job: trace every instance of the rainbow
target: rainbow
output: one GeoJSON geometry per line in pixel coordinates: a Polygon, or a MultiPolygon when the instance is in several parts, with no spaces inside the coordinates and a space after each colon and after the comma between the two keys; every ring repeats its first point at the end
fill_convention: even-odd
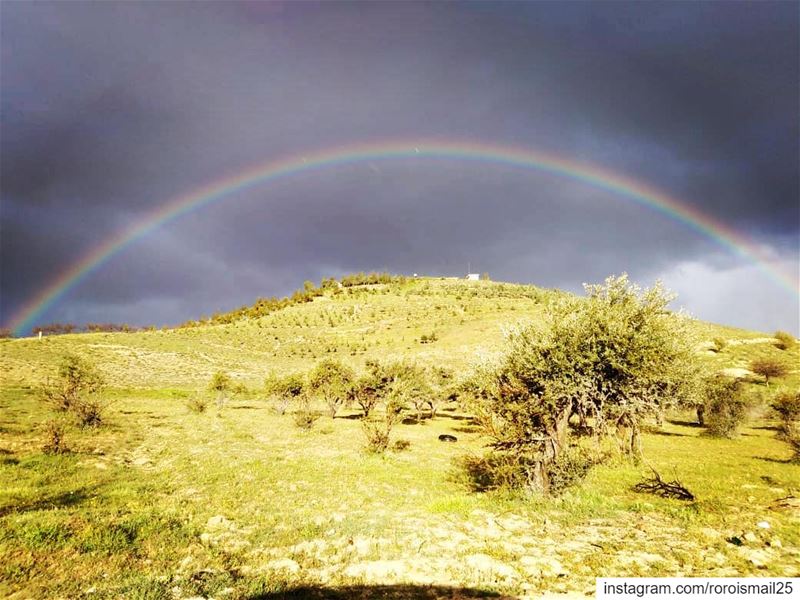
{"type": "Polygon", "coordinates": [[[518,147],[495,145],[481,142],[423,139],[355,144],[291,156],[259,164],[233,175],[210,183],[187,194],[171,199],[153,210],[121,233],[109,237],[59,276],[21,307],[9,322],[15,335],[22,335],[51,307],[91,274],[123,250],[162,226],[190,212],[233,195],[248,188],[308,171],[326,169],[366,161],[417,158],[474,161],[537,170],[569,178],[615,193],[685,224],[731,251],[758,265],[781,285],[797,295],[799,286],[797,279],[780,268],[771,256],[747,237],[699,210],[639,181],[599,168],[540,151],[518,147]]]}

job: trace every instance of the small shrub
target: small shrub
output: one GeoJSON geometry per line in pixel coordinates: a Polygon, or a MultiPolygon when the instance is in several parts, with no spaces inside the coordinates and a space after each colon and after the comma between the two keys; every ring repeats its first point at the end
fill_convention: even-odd
{"type": "Polygon", "coordinates": [[[793,335],[787,332],[783,331],[776,331],[773,336],[776,340],[775,346],[782,350],[787,350],[793,348],[796,343],[796,340],[793,335]]]}
{"type": "Polygon", "coordinates": [[[392,444],[392,450],[399,452],[404,451],[410,448],[411,444],[410,440],[403,439],[399,439],[392,444]]]}
{"type": "Polygon", "coordinates": [[[305,400],[294,414],[293,417],[295,425],[300,429],[309,430],[313,427],[315,423],[321,416],[319,412],[312,410],[306,398],[305,400]]]}
{"type": "Polygon", "coordinates": [[[780,378],[785,376],[788,372],[788,368],[786,364],[779,360],[772,358],[767,357],[755,359],[750,363],[750,370],[759,375],[763,376],[765,379],[765,383],[768,387],[770,378],[780,378]]]}
{"type": "Polygon", "coordinates": [[[61,419],[54,419],[45,423],[43,427],[43,431],[45,435],[45,441],[42,447],[42,451],[46,454],[52,454],[56,455],[68,453],[70,450],[65,440],[66,434],[66,424],[61,419]]]}
{"type": "Polygon", "coordinates": [[[550,496],[558,496],[566,490],[582,481],[593,467],[603,461],[603,456],[581,447],[570,447],[559,455],[557,459],[549,466],[548,472],[550,485],[549,492],[550,496]]]}
{"type": "Polygon", "coordinates": [[[66,355],[62,360],[58,370],[58,378],[54,381],[49,380],[39,388],[39,398],[52,409],[61,412],[68,412],[82,397],[99,393],[105,385],[101,376],[92,363],[85,359],[76,355],[66,355]]]}
{"type": "Polygon", "coordinates": [[[74,405],[73,410],[79,426],[85,428],[91,428],[98,427],[102,424],[104,416],[108,403],[99,398],[95,397],[81,400],[74,405]]]}
{"type": "Polygon", "coordinates": [[[380,423],[373,420],[364,419],[362,422],[362,429],[366,437],[366,450],[371,453],[382,453],[387,450],[389,443],[389,431],[380,423]]]}
{"type": "Polygon", "coordinates": [[[465,455],[455,460],[458,471],[457,478],[467,485],[471,491],[480,492],[502,489],[518,489],[524,487],[526,480],[523,474],[525,461],[521,456],[508,453],[491,452],[484,456],[474,455],[465,455]]]}
{"type": "Polygon", "coordinates": [[[734,437],[738,428],[745,420],[747,413],[748,405],[744,397],[742,385],[738,380],[722,377],[715,377],[708,380],[705,385],[704,422],[708,434],[715,437],[723,437],[730,438],[734,437]]]}
{"type": "Polygon", "coordinates": [[[713,343],[713,347],[714,351],[718,353],[723,351],[727,347],[728,343],[724,338],[720,337],[714,337],[712,341],[713,343]]]}
{"type": "Polygon", "coordinates": [[[366,451],[372,453],[383,453],[390,447],[390,434],[397,422],[401,420],[402,416],[402,407],[394,401],[390,400],[387,404],[385,412],[381,418],[366,418],[362,420],[362,429],[366,438],[366,451]]]}
{"type": "Polygon", "coordinates": [[[190,411],[198,414],[203,413],[207,410],[209,402],[207,399],[201,396],[194,396],[186,400],[185,404],[190,411]]]}

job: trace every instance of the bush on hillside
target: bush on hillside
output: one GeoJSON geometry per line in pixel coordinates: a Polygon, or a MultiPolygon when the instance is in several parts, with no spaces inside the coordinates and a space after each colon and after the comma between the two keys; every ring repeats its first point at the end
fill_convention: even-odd
{"type": "Polygon", "coordinates": [[[102,397],[102,392],[105,386],[104,380],[94,365],[87,359],[74,355],[66,355],[59,366],[57,378],[47,380],[39,389],[39,397],[44,403],[57,412],[65,412],[75,416],[78,426],[85,427],[96,427],[101,425],[106,409],[110,406],[110,402],[102,397]]]}
{"type": "Polygon", "coordinates": [[[184,402],[186,406],[190,411],[198,414],[203,413],[207,410],[209,403],[207,399],[200,395],[196,395],[189,398],[184,402]]]}
{"type": "Polygon", "coordinates": [[[776,347],[782,350],[787,350],[793,348],[796,343],[794,336],[787,332],[779,330],[775,332],[773,337],[776,339],[776,347]]]}
{"type": "Polygon", "coordinates": [[[800,391],[793,392],[784,392],[778,395],[771,407],[779,414],[781,422],[779,426],[779,438],[787,442],[791,447],[794,453],[793,462],[800,462],[800,391]]]}
{"type": "Polygon", "coordinates": [[[42,447],[42,451],[46,454],[65,454],[71,451],[66,442],[66,434],[67,426],[63,419],[53,419],[43,424],[42,429],[45,436],[45,441],[42,447]]]}
{"type": "Polygon", "coordinates": [[[720,337],[714,337],[712,341],[713,343],[713,347],[714,351],[718,353],[723,351],[727,347],[728,343],[724,338],[720,337]]]}
{"type": "Polygon", "coordinates": [[[220,410],[224,405],[226,395],[233,389],[234,385],[232,380],[228,374],[222,370],[218,370],[213,374],[208,386],[209,390],[216,393],[217,397],[217,406],[220,410]]]}
{"type": "Polygon", "coordinates": [[[747,416],[748,406],[744,396],[744,390],[741,382],[735,379],[720,376],[711,378],[706,381],[704,387],[703,420],[708,434],[715,437],[733,438],[747,416]]]}
{"type": "Polygon", "coordinates": [[[547,310],[548,328],[543,332],[533,326],[521,328],[511,334],[508,349],[497,366],[481,368],[478,382],[473,383],[476,418],[486,434],[492,437],[490,461],[519,472],[509,480],[534,491],[550,493],[555,482],[554,473],[562,454],[575,444],[570,427],[570,416],[581,413],[593,417],[597,435],[617,435],[623,452],[633,457],[640,455],[640,432],[645,416],[659,414],[670,402],[687,401],[695,392],[696,372],[685,318],[668,312],[667,307],[672,298],[660,285],[644,291],[629,283],[625,275],[607,279],[604,285],[587,286],[587,299],[561,298],[550,304],[547,310]]]}

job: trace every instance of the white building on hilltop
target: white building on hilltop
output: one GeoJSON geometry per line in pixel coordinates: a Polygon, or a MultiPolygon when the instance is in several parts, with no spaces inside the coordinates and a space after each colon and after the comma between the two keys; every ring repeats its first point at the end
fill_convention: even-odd
{"type": "Polygon", "coordinates": [[[480,279],[480,275],[476,273],[468,273],[466,276],[466,280],[474,281],[478,281],[480,279]]]}

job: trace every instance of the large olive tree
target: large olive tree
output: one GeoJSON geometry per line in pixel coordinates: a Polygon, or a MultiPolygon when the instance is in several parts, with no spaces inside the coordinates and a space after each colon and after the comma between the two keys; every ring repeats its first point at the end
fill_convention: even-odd
{"type": "Polygon", "coordinates": [[[513,461],[523,474],[522,480],[529,488],[547,492],[550,470],[570,443],[570,419],[574,414],[591,424],[597,435],[616,433],[625,452],[635,457],[640,454],[640,425],[647,415],[657,415],[670,403],[681,401],[694,393],[696,376],[685,318],[667,310],[672,297],[658,284],[650,289],[642,290],[623,276],[608,278],[604,284],[586,286],[587,298],[560,298],[547,307],[546,327],[526,326],[510,334],[509,348],[496,367],[484,370],[478,388],[480,421],[493,439],[493,448],[513,461]]]}

